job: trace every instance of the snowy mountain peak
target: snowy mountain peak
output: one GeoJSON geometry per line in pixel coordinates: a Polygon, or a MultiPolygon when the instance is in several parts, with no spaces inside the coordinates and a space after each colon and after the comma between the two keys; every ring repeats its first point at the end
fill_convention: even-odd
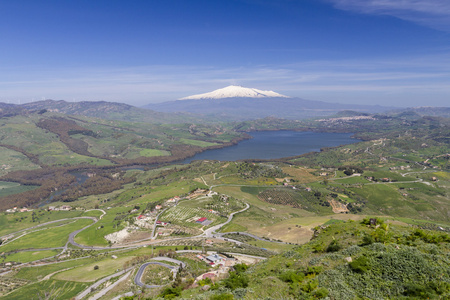
{"type": "Polygon", "coordinates": [[[252,88],[246,88],[244,87],[231,85],[227,87],[220,89],[215,90],[211,92],[202,94],[194,95],[182,98],[180,100],[206,99],[212,99],[233,98],[259,98],[276,97],[291,98],[272,91],[264,91],[252,88]]]}

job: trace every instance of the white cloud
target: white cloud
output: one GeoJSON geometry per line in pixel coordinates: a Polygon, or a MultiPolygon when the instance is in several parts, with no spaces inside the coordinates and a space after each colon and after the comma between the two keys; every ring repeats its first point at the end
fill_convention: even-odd
{"type": "Polygon", "coordinates": [[[279,66],[253,66],[222,68],[209,66],[148,66],[129,68],[79,69],[48,70],[44,73],[37,69],[28,71],[25,78],[22,72],[7,71],[0,69],[0,101],[29,102],[44,97],[57,100],[62,99],[70,101],[93,100],[102,100],[128,103],[139,106],[154,102],[173,100],[195,94],[204,93],[233,84],[265,90],[270,90],[290,96],[314,100],[348,103],[365,103],[390,105],[393,101],[409,103],[406,105],[424,105],[447,106],[450,95],[450,72],[447,67],[450,62],[450,56],[445,54],[387,59],[324,61],[309,61],[279,66]]]}
{"type": "Polygon", "coordinates": [[[446,0],[325,0],[334,4],[336,8],[346,10],[369,14],[377,14],[390,15],[402,19],[414,22],[426,26],[441,30],[450,31],[450,1],[446,0]]]}

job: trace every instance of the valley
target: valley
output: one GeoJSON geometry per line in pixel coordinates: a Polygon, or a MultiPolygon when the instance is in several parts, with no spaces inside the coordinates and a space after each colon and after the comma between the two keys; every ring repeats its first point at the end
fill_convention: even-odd
{"type": "Polygon", "coordinates": [[[168,123],[160,124],[106,119],[44,111],[21,113],[0,119],[2,179],[0,225],[1,295],[4,299],[43,298],[72,299],[112,299],[124,297],[220,299],[243,298],[317,298],[352,299],[356,297],[446,297],[450,292],[448,251],[450,225],[449,118],[415,114],[369,115],[347,111],[320,119],[292,120],[271,118],[229,123],[168,123]],[[297,156],[272,159],[249,159],[233,161],[197,160],[184,165],[177,162],[200,151],[231,145],[248,138],[247,131],[286,130],[322,132],[353,132],[360,142],[322,149],[297,156]],[[418,269],[407,276],[396,271],[418,269]],[[380,275],[387,283],[380,289],[380,275]]]}

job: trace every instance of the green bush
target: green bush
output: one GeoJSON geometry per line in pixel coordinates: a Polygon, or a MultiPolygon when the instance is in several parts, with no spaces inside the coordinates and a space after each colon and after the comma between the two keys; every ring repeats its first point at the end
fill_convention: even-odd
{"type": "Polygon", "coordinates": [[[234,298],[232,294],[221,294],[217,295],[213,295],[208,299],[211,300],[230,300],[234,299],[234,298]]]}
{"type": "Polygon", "coordinates": [[[368,234],[364,235],[364,236],[360,245],[362,246],[369,245],[375,242],[373,237],[371,236],[373,235],[369,235],[368,234]]]}
{"type": "Polygon", "coordinates": [[[367,272],[370,268],[369,260],[365,256],[361,256],[350,263],[349,264],[350,268],[355,272],[359,273],[363,273],[367,272]]]}
{"type": "Polygon", "coordinates": [[[304,279],[305,275],[302,273],[296,273],[295,271],[291,271],[291,270],[283,273],[279,276],[280,280],[291,283],[298,282],[302,281],[304,279]]]}
{"type": "Polygon", "coordinates": [[[198,284],[201,286],[207,285],[211,285],[212,284],[212,280],[211,279],[207,277],[207,278],[202,279],[198,281],[198,284]]]}
{"type": "Polygon", "coordinates": [[[324,244],[322,243],[318,243],[312,246],[312,247],[314,251],[314,253],[321,253],[325,252],[326,248],[324,244]]]}
{"type": "Polygon", "coordinates": [[[248,268],[248,266],[246,264],[242,263],[241,264],[237,264],[233,266],[233,267],[237,274],[239,274],[245,272],[248,268]]]}
{"type": "Polygon", "coordinates": [[[242,274],[238,274],[235,272],[230,272],[230,277],[224,280],[224,283],[225,287],[230,288],[228,289],[234,290],[238,288],[246,288],[248,285],[249,280],[247,276],[245,274],[241,273],[242,274]]]}
{"type": "Polygon", "coordinates": [[[328,296],[329,292],[326,288],[321,287],[321,288],[316,289],[313,293],[314,298],[323,299],[321,298],[326,298],[328,296]]]}
{"type": "Polygon", "coordinates": [[[306,271],[305,274],[308,275],[314,274],[318,275],[319,274],[323,271],[323,267],[319,266],[309,266],[306,271]]]}
{"type": "Polygon", "coordinates": [[[342,246],[338,243],[338,241],[334,239],[328,246],[326,249],[326,252],[336,252],[340,250],[341,250],[342,246]]]}
{"type": "Polygon", "coordinates": [[[173,288],[175,287],[166,287],[160,294],[159,296],[165,299],[172,299],[181,295],[181,287],[173,288]]]}
{"type": "Polygon", "coordinates": [[[312,292],[313,290],[317,288],[318,284],[318,281],[316,280],[312,280],[305,283],[301,286],[301,290],[308,293],[312,292]]]}
{"type": "Polygon", "coordinates": [[[432,288],[428,286],[424,286],[420,284],[415,283],[411,283],[407,285],[406,284],[405,289],[403,295],[410,297],[416,297],[426,299],[434,298],[436,297],[436,293],[435,292],[432,288]]]}

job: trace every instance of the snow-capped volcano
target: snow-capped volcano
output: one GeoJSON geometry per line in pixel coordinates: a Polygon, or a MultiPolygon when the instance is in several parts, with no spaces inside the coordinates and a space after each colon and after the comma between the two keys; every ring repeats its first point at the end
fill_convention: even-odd
{"type": "Polygon", "coordinates": [[[271,91],[264,91],[252,88],[246,88],[244,87],[231,85],[227,87],[220,89],[215,90],[211,92],[202,94],[194,95],[182,98],[180,100],[208,99],[213,99],[234,98],[271,98],[275,97],[290,98],[290,97],[271,91]]]}

